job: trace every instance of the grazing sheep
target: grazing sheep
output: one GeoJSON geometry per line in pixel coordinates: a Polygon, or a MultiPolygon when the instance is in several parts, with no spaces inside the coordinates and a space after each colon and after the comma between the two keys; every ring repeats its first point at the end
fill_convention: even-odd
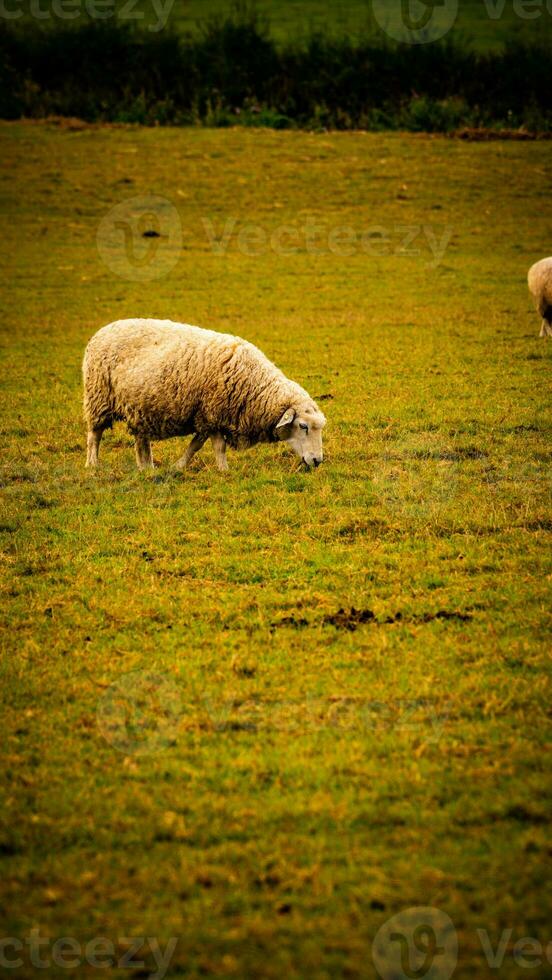
{"type": "Polygon", "coordinates": [[[552,256],[539,261],[530,268],[528,275],[528,281],[529,289],[535,301],[537,310],[543,319],[540,333],[540,337],[552,336],[552,256]]]}
{"type": "Polygon", "coordinates": [[[218,469],[227,470],[226,447],[242,448],[262,442],[286,441],[307,466],[317,466],[323,461],[322,432],[326,419],[306,391],[276,368],[258,348],[241,338],[188,325],[153,319],[131,319],[117,321],[102,328],[90,339],[83,360],[84,414],[88,426],[87,466],[96,466],[102,433],[116,421],[125,421],[135,438],[136,457],[139,468],[154,467],[149,441],[191,434],[193,438],[176,467],[185,468],[207,439],[211,437],[218,469]]]}

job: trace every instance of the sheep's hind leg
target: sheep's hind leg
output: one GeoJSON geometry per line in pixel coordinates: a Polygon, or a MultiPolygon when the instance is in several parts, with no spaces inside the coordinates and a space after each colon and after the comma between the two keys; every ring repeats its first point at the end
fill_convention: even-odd
{"type": "Polygon", "coordinates": [[[203,435],[195,434],[182,457],[174,464],[177,469],[185,469],[197,452],[201,449],[205,442],[207,437],[203,435]]]}
{"type": "Polygon", "coordinates": [[[87,450],[86,467],[91,468],[96,467],[98,463],[99,448],[104,429],[102,428],[88,430],[87,439],[87,450]]]}
{"type": "Polygon", "coordinates": [[[540,337],[543,338],[547,336],[552,336],[552,322],[548,322],[548,320],[543,318],[540,333],[540,337]]]}
{"type": "Polygon", "coordinates": [[[217,433],[211,437],[211,440],[214,450],[217,467],[222,472],[228,471],[228,463],[226,457],[226,441],[221,433],[217,433]]]}
{"type": "Polygon", "coordinates": [[[140,435],[135,435],[135,448],[137,465],[139,469],[153,469],[154,467],[152,452],[150,442],[146,436],[140,435]]]}

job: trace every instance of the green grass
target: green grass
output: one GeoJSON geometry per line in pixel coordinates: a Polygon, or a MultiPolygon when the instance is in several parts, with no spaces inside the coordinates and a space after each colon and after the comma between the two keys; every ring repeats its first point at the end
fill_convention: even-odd
{"type": "MultiPolygon", "coordinates": [[[[372,35],[388,41],[388,37],[374,14],[372,0],[254,0],[252,5],[269,25],[271,35],[281,43],[304,42],[313,32],[333,37],[348,36],[357,40],[372,35]]],[[[541,42],[552,37],[552,15],[546,0],[525,6],[512,0],[460,0],[451,30],[454,37],[481,51],[499,49],[508,41],[541,42]],[[518,10],[522,10],[525,16],[519,16],[518,10]]],[[[205,21],[213,17],[225,18],[235,7],[235,0],[175,0],[171,5],[165,0],[154,7],[152,0],[115,0],[115,7],[124,19],[139,26],[168,26],[178,31],[195,33],[205,21]]],[[[49,3],[42,3],[40,9],[45,13],[38,22],[43,28],[60,22],[49,3]]],[[[384,26],[400,24],[396,5],[391,4],[384,26]]],[[[84,6],[79,5],[80,17],[65,20],[66,25],[79,24],[85,15],[84,6]]],[[[423,8],[412,4],[412,16],[415,21],[423,8]]],[[[21,8],[26,20],[32,19],[27,2],[21,8]]]]}
{"type": "MultiPolygon", "coordinates": [[[[2,124],[1,180],[5,266],[2,310],[3,803],[0,842],[4,935],[24,937],[37,924],[46,937],[180,937],[168,977],[373,977],[371,941],[387,918],[412,905],[434,905],[449,914],[459,934],[457,978],[518,977],[512,945],[525,935],[549,942],[549,786],[546,751],[549,707],[551,474],[550,345],[543,341],[524,283],[528,264],[550,252],[550,152],[546,142],[474,144],[417,136],[114,128],[2,124]],[[135,472],[131,442],[122,426],[104,438],[98,474],[85,473],[79,361],[86,341],[101,324],[129,315],[156,315],[236,332],[253,341],[321,401],[328,418],[325,465],[313,474],[302,473],[286,449],[267,446],[230,456],[231,474],[221,477],[207,448],[183,477],[170,470],[182,447],[177,440],[154,446],[159,466],[153,478],[135,472]],[[101,218],[127,197],[161,194],[176,206],[183,228],[182,248],[168,274],[152,281],[124,281],[102,263],[95,241],[101,218]],[[203,221],[253,223],[270,233],[282,225],[302,226],[309,215],[329,230],[338,226],[388,234],[392,254],[342,256],[330,252],[244,255],[233,236],[225,255],[210,250],[203,221]],[[438,264],[420,235],[418,256],[396,253],[406,225],[451,241],[438,264]],[[504,928],[513,930],[501,971],[488,969],[476,930],[487,929],[494,949],[504,928]],[[128,720],[111,713],[126,699],[143,707],[128,720]]],[[[161,238],[155,262],[171,247],[161,238]]]]}
{"type": "MultiPolygon", "coordinates": [[[[380,23],[374,18],[372,3],[367,0],[342,0],[338,3],[327,0],[257,0],[255,6],[261,16],[268,20],[271,34],[281,42],[303,40],[315,32],[340,37],[344,35],[359,39],[369,33],[384,37],[380,23]]],[[[543,34],[551,37],[552,17],[545,3],[522,9],[532,14],[531,18],[519,17],[513,3],[509,0],[504,3],[493,0],[460,0],[453,30],[454,36],[463,38],[472,46],[480,50],[498,49],[508,40],[542,41],[543,34]]],[[[201,22],[212,16],[225,17],[234,5],[232,0],[175,0],[167,22],[180,30],[195,32],[201,22]]],[[[156,23],[157,17],[151,15],[151,3],[141,0],[141,6],[136,8],[144,13],[144,23],[156,23]]],[[[395,8],[390,7],[389,23],[396,23],[395,8]]],[[[413,7],[413,17],[419,16],[418,11],[413,7]]]]}

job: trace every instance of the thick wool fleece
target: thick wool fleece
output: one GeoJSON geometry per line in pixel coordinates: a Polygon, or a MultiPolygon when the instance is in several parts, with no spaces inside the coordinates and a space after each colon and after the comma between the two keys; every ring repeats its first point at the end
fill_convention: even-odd
{"type": "Polygon", "coordinates": [[[535,301],[536,307],[543,320],[540,336],[552,336],[552,257],[540,260],[531,267],[528,274],[528,281],[529,289],[535,301]]]}
{"type": "Polygon", "coordinates": [[[117,420],[126,421],[131,432],[156,440],[196,433],[207,436],[219,431],[231,446],[249,446],[262,441],[275,441],[274,428],[289,407],[302,414],[320,414],[315,403],[304,389],[289,379],[252,344],[238,337],[177,323],[152,319],[118,320],[102,328],[91,339],[86,349],[83,365],[85,418],[90,429],[107,429],[117,420]]]}

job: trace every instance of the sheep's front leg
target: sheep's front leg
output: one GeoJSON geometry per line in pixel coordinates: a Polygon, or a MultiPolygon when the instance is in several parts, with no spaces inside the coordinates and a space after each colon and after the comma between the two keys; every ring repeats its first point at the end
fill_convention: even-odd
{"type": "Polygon", "coordinates": [[[543,318],[541,327],[540,336],[542,338],[548,336],[552,336],[552,323],[550,323],[545,319],[543,318]]]}
{"type": "Polygon", "coordinates": [[[98,463],[98,459],[99,447],[103,432],[103,428],[90,430],[87,435],[87,452],[86,467],[90,468],[95,467],[98,463]]]}
{"type": "Polygon", "coordinates": [[[185,469],[197,452],[201,449],[205,442],[207,437],[199,434],[195,434],[182,457],[174,464],[177,469],[185,469]]]}
{"type": "Polygon", "coordinates": [[[211,440],[215,454],[216,463],[220,471],[224,472],[228,470],[228,465],[226,457],[226,442],[222,434],[217,433],[211,437],[211,440]]]}
{"type": "Polygon", "coordinates": [[[139,469],[153,469],[154,467],[152,452],[150,442],[146,436],[136,435],[135,438],[135,448],[137,465],[139,469]]]}

